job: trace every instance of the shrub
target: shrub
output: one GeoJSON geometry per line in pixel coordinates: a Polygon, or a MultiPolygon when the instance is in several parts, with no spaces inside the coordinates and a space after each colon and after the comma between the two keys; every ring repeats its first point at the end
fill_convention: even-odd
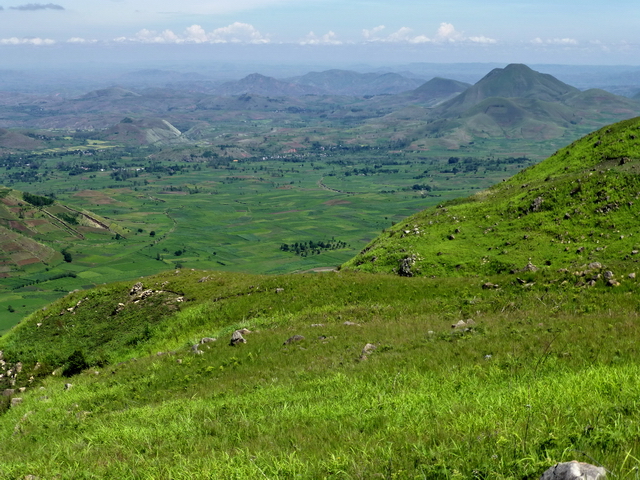
{"type": "Polygon", "coordinates": [[[66,377],[70,377],[79,373],[89,367],[89,365],[85,358],[81,350],[76,350],[69,356],[67,360],[66,365],[63,370],[62,375],[66,377]]]}

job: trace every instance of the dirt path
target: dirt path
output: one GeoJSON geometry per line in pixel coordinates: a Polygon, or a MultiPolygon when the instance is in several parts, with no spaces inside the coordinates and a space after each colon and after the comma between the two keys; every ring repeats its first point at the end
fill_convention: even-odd
{"type": "Polygon", "coordinates": [[[318,182],[318,186],[323,189],[337,193],[345,194],[350,195],[354,195],[358,193],[356,192],[352,192],[344,191],[336,189],[329,187],[323,182],[324,178],[322,176],[318,182]]]}

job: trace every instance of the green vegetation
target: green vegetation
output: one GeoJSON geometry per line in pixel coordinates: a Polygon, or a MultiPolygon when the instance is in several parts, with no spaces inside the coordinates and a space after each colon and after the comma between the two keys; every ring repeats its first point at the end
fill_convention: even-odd
{"type": "Polygon", "coordinates": [[[308,255],[319,254],[323,251],[340,249],[348,246],[346,243],[332,238],[331,240],[323,241],[314,241],[312,240],[300,242],[296,242],[292,244],[282,244],[280,249],[285,252],[291,252],[297,255],[306,256],[308,255]]]}
{"type": "Polygon", "coordinates": [[[640,191],[640,119],[632,119],[600,130],[562,149],[538,165],[524,170],[508,180],[468,198],[446,202],[417,214],[391,228],[365,248],[362,253],[347,263],[344,267],[368,271],[396,272],[405,275],[488,275],[505,272],[520,273],[534,267],[554,272],[565,268],[571,272],[582,271],[587,283],[592,280],[586,271],[589,264],[599,263],[616,273],[618,281],[635,271],[640,243],[640,230],[635,219],[638,214],[640,191]]]}
{"type": "MultiPolygon", "coordinates": [[[[629,195],[640,195],[635,179],[637,119],[608,127],[556,153],[549,159],[474,197],[446,202],[390,229],[342,271],[317,274],[255,275],[183,268],[132,281],[113,283],[70,294],[35,312],[0,339],[3,366],[0,388],[15,390],[0,403],[0,474],[7,479],[33,475],[46,478],[393,478],[533,480],[555,462],[576,459],[604,465],[615,478],[634,480],[640,465],[638,330],[640,326],[636,252],[625,237],[637,235],[633,208],[629,195]],[[499,247],[498,257],[474,265],[475,249],[499,247]],[[381,263],[401,275],[352,271],[381,263]],[[230,346],[231,333],[244,328],[247,343],[230,346]],[[505,245],[513,237],[536,242],[505,245]],[[426,270],[437,261],[439,270],[426,270]]],[[[179,250],[181,261],[193,248],[181,246],[179,250]]]]}
{"type": "MultiPolygon", "coordinates": [[[[282,273],[334,268],[352,257],[381,230],[430,205],[479,190],[516,173],[520,169],[535,162],[535,157],[516,157],[480,150],[475,157],[469,152],[452,165],[450,152],[396,152],[387,148],[324,144],[318,143],[306,153],[275,154],[256,147],[255,156],[236,158],[236,152],[222,146],[202,148],[121,148],[80,150],[5,157],[11,168],[0,171],[0,182],[22,191],[33,191],[57,200],[53,205],[35,208],[22,201],[22,193],[14,189],[0,202],[0,225],[8,228],[4,251],[13,253],[0,260],[0,301],[0,308],[19,302],[28,306],[18,311],[22,316],[73,290],[148,275],[174,267],[269,273],[282,273]],[[313,250],[321,253],[302,256],[281,250],[281,245],[304,241],[325,242],[334,235],[342,244],[313,250]]],[[[285,135],[279,140],[285,144],[290,139],[285,135]]]]}
{"type": "Polygon", "coordinates": [[[46,197],[36,195],[26,192],[22,192],[23,199],[32,205],[37,206],[46,206],[54,204],[54,199],[46,197]]]}
{"type": "Polygon", "coordinates": [[[553,462],[575,458],[603,463],[621,478],[632,478],[639,463],[636,400],[640,392],[636,348],[638,304],[635,284],[612,290],[603,286],[587,290],[568,284],[561,286],[534,273],[535,286],[525,290],[505,277],[491,278],[504,288],[485,290],[477,279],[431,279],[345,273],[267,277],[182,270],[145,279],[137,291],[131,283],[111,285],[73,294],[34,314],[1,340],[1,348],[9,365],[21,358],[24,367],[13,387],[28,386],[21,403],[0,416],[0,437],[3,441],[0,472],[8,479],[29,475],[82,478],[123,476],[133,478],[294,478],[392,478],[493,479],[534,479],[553,462]],[[231,331],[248,326],[247,345],[228,346],[231,331]],[[69,380],[58,376],[84,362],[92,366],[69,380]],[[204,337],[217,337],[219,341],[200,345],[198,355],[190,347],[204,337]],[[282,343],[296,333],[306,338],[289,346],[282,343]],[[470,318],[475,322],[452,330],[451,325],[470,318]],[[367,342],[377,346],[364,357],[362,351],[367,342]],[[144,290],[163,291],[144,297],[144,290]]]}

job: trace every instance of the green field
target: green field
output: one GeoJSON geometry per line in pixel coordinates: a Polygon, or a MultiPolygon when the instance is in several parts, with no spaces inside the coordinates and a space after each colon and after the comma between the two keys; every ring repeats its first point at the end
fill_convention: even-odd
{"type": "Polygon", "coordinates": [[[1,328],[7,328],[27,313],[72,290],[150,274],[170,268],[190,268],[257,273],[285,273],[334,268],[353,257],[382,230],[427,207],[483,189],[531,164],[535,159],[491,155],[458,157],[444,151],[435,156],[424,152],[398,152],[376,147],[316,147],[307,153],[238,158],[222,155],[222,149],[201,149],[116,148],[92,151],[90,156],[59,152],[52,156],[46,152],[16,162],[13,167],[0,172],[0,183],[17,190],[54,196],[60,204],[96,215],[112,226],[112,232],[85,230],[83,239],[43,233],[40,239],[57,251],[68,250],[74,261],[15,268],[8,278],[0,279],[0,309],[14,308],[1,328]],[[345,247],[299,255],[279,249],[283,243],[333,240],[343,242],[345,247]],[[66,273],[67,277],[49,280],[66,273]]]}

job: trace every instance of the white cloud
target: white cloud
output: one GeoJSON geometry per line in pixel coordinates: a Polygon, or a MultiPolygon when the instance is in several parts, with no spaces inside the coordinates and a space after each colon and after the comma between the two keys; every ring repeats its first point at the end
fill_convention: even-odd
{"type": "Polygon", "coordinates": [[[264,36],[250,24],[236,22],[226,27],[218,28],[209,34],[210,40],[214,43],[244,43],[259,44],[270,43],[268,37],[264,36]]]}
{"type": "Polygon", "coordinates": [[[386,28],[384,25],[381,25],[369,30],[365,29],[364,28],[362,32],[363,36],[366,40],[373,39],[377,38],[377,34],[386,28]]]}
{"type": "Polygon", "coordinates": [[[474,37],[469,37],[468,40],[474,43],[487,44],[493,44],[497,43],[497,40],[483,36],[476,36],[474,37]]]}
{"type": "Polygon", "coordinates": [[[94,39],[88,40],[90,39],[86,39],[79,37],[71,37],[73,38],[69,38],[66,42],[68,43],[75,44],[90,44],[97,43],[98,41],[94,39]]]}
{"type": "Polygon", "coordinates": [[[456,31],[453,25],[450,23],[443,22],[439,26],[436,37],[438,41],[443,41],[454,42],[464,40],[462,33],[456,31]]]}
{"type": "Polygon", "coordinates": [[[43,46],[52,45],[56,43],[53,39],[45,39],[37,37],[33,38],[22,38],[12,37],[10,38],[0,39],[0,45],[26,45],[43,46]]]}
{"type": "Polygon", "coordinates": [[[202,26],[194,24],[186,29],[181,35],[177,34],[170,30],[166,30],[159,32],[143,29],[136,33],[133,38],[121,37],[115,38],[114,41],[119,42],[156,43],[164,44],[203,43],[234,43],[257,44],[265,44],[270,42],[269,37],[262,34],[254,27],[249,24],[236,22],[228,26],[219,28],[207,33],[202,26]]]}
{"type": "Polygon", "coordinates": [[[343,42],[337,39],[336,32],[330,31],[327,33],[319,37],[314,32],[310,32],[304,39],[300,41],[300,45],[341,45],[343,42]]]}
{"type": "Polygon", "coordinates": [[[364,29],[362,34],[366,42],[371,42],[405,43],[416,44],[432,43],[436,44],[443,43],[466,42],[485,44],[496,44],[497,40],[484,36],[465,37],[463,33],[457,31],[451,23],[442,22],[438,28],[434,37],[429,37],[423,34],[415,34],[411,28],[407,27],[403,27],[395,32],[383,37],[379,34],[386,28],[382,25],[369,30],[364,29]]]}
{"type": "Polygon", "coordinates": [[[574,39],[570,38],[541,39],[539,36],[530,41],[533,45],[563,45],[567,46],[578,45],[578,41],[574,39]]]}

